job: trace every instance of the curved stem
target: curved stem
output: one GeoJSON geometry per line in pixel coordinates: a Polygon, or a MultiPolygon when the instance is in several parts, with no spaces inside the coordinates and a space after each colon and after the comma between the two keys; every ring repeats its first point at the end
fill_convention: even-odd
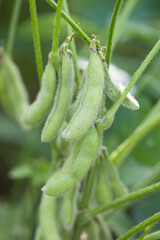
{"type": "MultiPolygon", "coordinates": [[[[73,60],[75,73],[75,77],[78,87],[80,84],[81,78],[80,71],[78,67],[77,57],[77,53],[75,44],[75,40],[73,39],[70,45],[70,47],[72,51],[73,55],[73,60]]],[[[64,5],[64,11],[65,11],[67,15],[69,15],[69,11],[68,7],[67,0],[64,0],[63,7],[64,5]]],[[[70,25],[68,24],[67,23],[68,31],[68,35],[70,35],[71,37],[72,33],[72,29],[70,25]]]]}
{"type": "Polygon", "coordinates": [[[155,184],[149,186],[149,187],[144,188],[137,191],[124,196],[117,199],[107,204],[105,204],[96,208],[93,209],[80,212],[79,217],[79,222],[83,224],[91,218],[103,212],[117,208],[122,206],[123,205],[139,198],[147,195],[155,191],[160,189],[160,182],[155,184]]]}
{"type": "Polygon", "coordinates": [[[116,45],[121,33],[123,27],[125,22],[126,22],[127,18],[128,18],[135,7],[137,3],[140,0],[127,0],[121,12],[118,23],[117,24],[117,25],[114,36],[113,44],[113,48],[115,48],[116,45]]]}
{"type": "Polygon", "coordinates": [[[99,158],[97,158],[95,162],[95,164],[90,170],[86,179],[84,188],[84,192],[82,200],[80,205],[80,209],[83,209],[88,208],[91,198],[92,194],[93,186],[95,178],[95,177],[97,166],[99,162],[99,158]]]}
{"type": "MultiPolygon", "coordinates": [[[[97,158],[95,162],[95,165],[91,168],[85,181],[84,191],[82,199],[80,205],[80,209],[84,209],[88,208],[92,195],[94,182],[95,182],[95,176],[97,167],[99,160],[99,158],[97,158]]],[[[82,230],[82,226],[79,223],[78,219],[77,219],[76,223],[75,227],[76,226],[74,233],[74,240],[79,240],[80,238],[80,234],[82,230]]]]}
{"type": "Polygon", "coordinates": [[[55,21],[54,31],[53,42],[51,56],[51,60],[53,63],[57,62],[58,50],[59,37],[60,27],[60,21],[62,9],[63,4],[63,0],[58,0],[58,4],[57,9],[55,21]]]}
{"type": "MultiPolygon", "coordinates": [[[[158,112],[153,114],[149,114],[144,120],[125,141],[118,146],[118,148],[111,153],[110,158],[114,163],[114,164],[118,165],[118,166],[122,164],[122,163],[128,155],[132,150],[144,136],[150,132],[160,121],[160,111],[158,112]]],[[[158,102],[158,105],[160,105],[160,102],[158,102]]]]}
{"type": "Polygon", "coordinates": [[[122,93],[116,102],[114,103],[109,111],[109,112],[106,113],[103,119],[99,120],[96,125],[99,131],[103,131],[108,128],[108,119],[112,116],[113,119],[116,112],[125,98],[126,96],[132,88],[139,78],[144,71],[147,67],[153,58],[159,50],[160,48],[160,40],[157,41],[157,42],[150,52],[146,58],[142,63],[131,79],[122,93]]]}
{"type": "Polygon", "coordinates": [[[110,62],[112,49],[113,39],[114,34],[117,20],[118,16],[119,13],[123,2],[123,0],[117,0],[115,6],[112,17],[109,29],[109,33],[107,42],[107,46],[106,61],[109,68],[110,62]]]}
{"type": "Polygon", "coordinates": [[[37,70],[40,84],[41,84],[41,80],[43,72],[43,65],[41,49],[40,38],[39,34],[38,21],[37,13],[36,8],[36,0],[29,0],[30,6],[30,12],[32,27],[33,36],[34,46],[36,58],[37,70]]]}
{"type": "Polygon", "coordinates": [[[154,224],[149,225],[151,226],[146,227],[142,234],[141,235],[137,240],[144,240],[144,238],[151,229],[153,228],[154,224]]]}
{"type": "Polygon", "coordinates": [[[122,237],[117,238],[117,240],[125,240],[134,235],[145,228],[146,227],[160,220],[160,212],[156,214],[149,218],[137,225],[121,236],[122,237]]]}
{"type": "Polygon", "coordinates": [[[14,42],[16,29],[19,15],[20,8],[21,6],[22,0],[15,0],[14,6],[11,19],[10,24],[8,36],[6,47],[6,52],[10,55],[12,55],[13,44],[14,42]]]}
{"type": "MultiPolygon", "coordinates": [[[[62,16],[72,27],[82,38],[88,45],[90,44],[91,40],[87,35],[78,25],[79,24],[76,24],[63,10],[62,12],[62,16]]],[[[57,4],[52,0],[45,0],[47,3],[55,9],[57,9],[57,4]]]]}

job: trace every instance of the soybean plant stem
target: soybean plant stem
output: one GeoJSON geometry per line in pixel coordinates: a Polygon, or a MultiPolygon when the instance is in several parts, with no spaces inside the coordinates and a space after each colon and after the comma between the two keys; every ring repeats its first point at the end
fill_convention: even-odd
{"type": "MultiPolygon", "coordinates": [[[[111,153],[110,158],[114,163],[114,164],[118,165],[118,166],[122,164],[122,163],[131,151],[140,140],[147,134],[157,125],[160,123],[160,111],[155,112],[157,113],[150,114],[144,120],[124,142],[118,146],[118,148],[111,153]]],[[[160,105],[160,102],[158,102],[158,105],[160,105]]]]}
{"type": "MultiPolygon", "coordinates": [[[[80,85],[81,77],[80,72],[78,66],[77,57],[77,53],[75,43],[74,37],[70,45],[71,47],[71,48],[73,55],[73,59],[75,74],[75,78],[78,86],[80,85]]],[[[64,0],[63,7],[64,5],[64,11],[65,11],[67,15],[69,15],[69,11],[67,1],[68,0],[64,0]]],[[[67,23],[68,31],[68,35],[70,35],[70,37],[72,33],[72,29],[70,25],[68,24],[67,23]]]]}
{"type": "Polygon", "coordinates": [[[113,48],[114,48],[118,40],[120,35],[125,22],[126,22],[126,21],[135,7],[137,3],[140,0],[127,0],[125,3],[125,4],[123,8],[119,17],[119,22],[118,20],[117,26],[115,30],[114,38],[113,43],[113,48]]]}
{"type": "MultiPolygon", "coordinates": [[[[84,192],[83,190],[83,195],[82,199],[80,203],[80,209],[84,209],[88,208],[91,198],[93,189],[93,187],[95,180],[95,176],[97,167],[99,160],[99,158],[97,158],[95,162],[95,165],[91,168],[85,181],[84,192]]],[[[75,225],[76,227],[75,226],[74,236],[74,240],[78,240],[80,239],[80,235],[82,228],[82,227],[79,223],[78,218],[75,225]]]]}
{"type": "Polygon", "coordinates": [[[147,235],[148,236],[145,236],[144,240],[153,240],[160,239],[160,230],[158,231],[157,231],[147,235]]]}
{"type": "MultiPolygon", "coordinates": [[[[63,10],[62,12],[62,16],[72,27],[82,38],[88,45],[90,44],[91,40],[87,35],[78,25],[79,24],[76,24],[63,10]]],[[[55,9],[57,9],[57,4],[52,0],[45,0],[47,3],[55,9]]]]}
{"type": "Polygon", "coordinates": [[[154,223],[155,223],[160,220],[160,212],[156,214],[142,222],[131,229],[127,232],[117,239],[118,240],[125,240],[134,235],[145,228],[145,227],[149,226],[154,223]]]}
{"type": "Polygon", "coordinates": [[[93,186],[95,178],[95,177],[97,166],[99,162],[99,159],[100,158],[96,159],[94,167],[93,165],[89,172],[85,182],[84,191],[82,201],[80,205],[81,210],[82,209],[84,209],[88,208],[91,198],[92,194],[93,186]]]}
{"type": "Polygon", "coordinates": [[[123,2],[123,0],[117,0],[115,6],[112,17],[109,29],[109,33],[107,43],[106,61],[109,68],[109,66],[111,57],[112,47],[114,34],[117,20],[118,16],[119,13],[123,2]]]}
{"type": "Polygon", "coordinates": [[[62,13],[63,0],[58,0],[58,4],[57,9],[55,20],[54,32],[53,41],[51,56],[51,60],[53,63],[57,62],[58,50],[59,37],[60,25],[61,11],[62,13]]]}
{"type": "Polygon", "coordinates": [[[142,234],[141,235],[137,240],[144,240],[144,238],[151,229],[153,228],[154,224],[149,225],[151,226],[146,227],[142,234]]]}
{"type": "Polygon", "coordinates": [[[146,58],[142,63],[135,73],[118,99],[112,106],[110,110],[105,115],[103,119],[98,121],[97,124],[97,126],[98,130],[102,130],[102,131],[108,128],[108,120],[109,116],[114,116],[116,112],[125,98],[128,93],[132,88],[142,74],[153,58],[159,50],[160,48],[160,40],[157,41],[157,42],[146,58]]]}
{"type": "Polygon", "coordinates": [[[120,207],[123,205],[139,198],[147,195],[155,191],[160,189],[160,182],[155,184],[149,186],[149,187],[144,188],[137,191],[124,196],[117,199],[107,204],[105,204],[96,208],[93,209],[80,212],[79,217],[79,222],[83,224],[91,218],[96,216],[96,215],[106,211],[112,210],[116,208],[120,207]]]}
{"type": "Polygon", "coordinates": [[[22,0],[15,0],[14,6],[11,19],[10,24],[8,36],[7,41],[6,52],[10,55],[12,55],[13,44],[14,42],[16,29],[19,15],[20,8],[21,6],[22,0]]]}
{"type": "Polygon", "coordinates": [[[32,27],[33,37],[35,53],[36,57],[37,69],[40,85],[41,84],[41,80],[43,72],[43,65],[42,56],[40,40],[39,32],[38,21],[37,13],[36,8],[36,0],[29,0],[30,6],[30,12],[32,27]]]}

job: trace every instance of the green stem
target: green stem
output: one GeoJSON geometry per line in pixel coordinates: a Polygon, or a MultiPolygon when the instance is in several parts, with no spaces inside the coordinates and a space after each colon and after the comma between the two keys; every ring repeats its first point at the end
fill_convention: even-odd
{"type": "Polygon", "coordinates": [[[20,8],[22,3],[22,0],[15,0],[14,6],[11,19],[10,24],[8,36],[6,47],[6,52],[10,55],[12,55],[13,45],[14,42],[16,29],[19,15],[20,8]]]}
{"type": "Polygon", "coordinates": [[[154,223],[155,223],[160,220],[160,212],[156,214],[142,222],[131,229],[127,232],[117,239],[118,240],[125,240],[134,235],[145,228],[146,227],[154,223]]]}
{"type": "Polygon", "coordinates": [[[146,236],[145,236],[144,240],[155,240],[160,239],[160,230],[158,231],[157,231],[153,233],[149,234],[146,236]]]}
{"type": "Polygon", "coordinates": [[[95,177],[97,166],[99,162],[99,158],[98,158],[95,163],[95,164],[90,170],[86,179],[84,188],[84,192],[81,204],[80,205],[80,209],[84,209],[88,208],[91,198],[92,194],[93,186],[95,178],[95,177]]]}
{"type": "Polygon", "coordinates": [[[58,50],[59,37],[60,27],[60,21],[62,9],[63,4],[63,0],[58,0],[58,4],[57,9],[55,20],[54,32],[53,41],[51,56],[51,60],[53,63],[57,62],[58,50]]]}
{"type": "Polygon", "coordinates": [[[43,65],[41,49],[40,38],[39,33],[38,20],[36,8],[36,0],[29,0],[30,6],[30,12],[32,27],[33,36],[34,46],[36,58],[37,70],[40,84],[41,84],[41,80],[43,72],[43,65]]]}
{"type": "Polygon", "coordinates": [[[91,218],[103,212],[114,209],[123,205],[139,198],[147,195],[155,191],[160,189],[160,182],[155,184],[154,184],[148,187],[141,189],[137,191],[124,196],[117,199],[107,204],[105,204],[96,208],[93,209],[80,212],[79,217],[79,222],[83,224],[91,218]]]}
{"type": "MultiPolygon", "coordinates": [[[[73,60],[75,73],[75,77],[78,87],[80,84],[81,78],[80,71],[78,67],[77,57],[77,53],[75,43],[75,39],[73,39],[70,45],[70,47],[72,51],[73,55],[73,60]]],[[[67,15],[69,15],[69,11],[68,7],[67,0],[64,0],[63,7],[64,5],[64,11],[65,11],[67,15]]],[[[71,36],[72,34],[72,29],[70,25],[68,24],[67,23],[68,31],[68,35],[71,36]]]]}
{"type": "Polygon", "coordinates": [[[110,110],[105,114],[104,118],[96,122],[98,123],[96,124],[99,131],[103,131],[108,128],[108,120],[109,122],[111,117],[113,122],[114,116],[115,114],[118,109],[128,93],[132,88],[137,81],[148,65],[159,50],[160,48],[160,40],[157,41],[157,42],[146,58],[142,63],[131,79],[129,83],[128,83],[126,87],[118,99],[112,106],[110,110]]]}
{"type": "MultiPolygon", "coordinates": [[[[99,160],[99,158],[97,158],[94,166],[91,168],[85,181],[85,187],[84,185],[83,195],[80,205],[80,209],[84,209],[88,208],[92,195],[93,187],[95,180],[95,176],[97,167],[99,160]]],[[[75,227],[76,225],[74,233],[74,240],[79,240],[80,238],[80,234],[82,230],[82,226],[80,225],[78,221],[77,220],[75,227]]]]}
{"type": "Polygon", "coordinates": [[[109,29],[109,33],[107,43],[107,47],[106,60],[108,67],[109,67],[111,56],[112,49],[113,39],[114,34],[117,20],[118,16],[119,13],[123,2],[123,0],[117,0],[115,6],[112,17],[109,29]]]}
{"type": "Polygon", "coordinates": [[[160,110],[159,112],[152,114],[152,118],[149,113],[149,115],[134,131],[123,143],[118,146],[118,148],[111,153],[110,158],[114,163],[116,165],[120,166],[128,155],[132,150],[144,136],[150,132],[154,127],[159,124],[160,120],[160,110]]]}
{"type": "Polygon", "coordinates": [[[151,229],[153,228],[154,224],[149,225],[151,226],[146,227],[142,234],[141,235],[137,240],[144,240],[144,238],[151,229]]]}
{"type": "MultiPolygon", "coordinates": [[[[78,25],[79,24],[76,24],[63,10],[62,12],[62,16],[72,27],[82,38],[88,45],[90,44],[91,40],[87,35],[78,25]]],[[[57,9],[57,4],[52,0],[45,0],[47,3],[55,9],[57,9]]]]}
{"type": "Polygon", "coordinates": [[[116,30],[115,31],[113,45],[113,47],[114,49],[117,43],[123,28],[124,24],[129,17],[131,13],[134,9],[136,5],[139,0],[127,0],[121,12],[118,23],[117,24],[116,30]]]}

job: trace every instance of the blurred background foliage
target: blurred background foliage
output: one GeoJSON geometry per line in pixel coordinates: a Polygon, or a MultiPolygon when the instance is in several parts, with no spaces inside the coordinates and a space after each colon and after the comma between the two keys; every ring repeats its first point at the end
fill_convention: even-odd
{"type": "MultiPolygon", "coordinates": [[[[0,205],[0,238],[4,240],[13,239],[19,240],[31,239],[35,229],[38,204],[40,197],[40,188],[52,171],[52,167],[51,158],[54,162],[54,157],[51,153],[51,144],[42,144],[40,140],[41,126],[28,133],[24,133],[14,121],[8,117],[0,105],[0,205]]],[[[132,75],[155,43],[159,36],[160,32],[160,0],[139,0],[133,12],[125,24],[120,38],[112,56],[112,63],[132,75]]],[[[140,110],[135,112],[121,107],[118,112],[112,127],[104,134],[104,143],[108,148],[110,153],[126,138],[130,135],[147,114],[160,97],[160,56],[157,55],[151,63],[141,78],[136,85],[136,96],[140,104],[140,110]]],[[[23,0],[13,52],[13,58],[19,67],[21,71],[30,96],[30,100],[33,101],[39,88],[38,79],[36,69],[29,12],[29,2],[23,0]]],[[[125,184],[130,188],[141,178],[146,174],[152,171],[152,167],[160,161],[160,126],[158,126],[137,145],[121,167],[120,170],[121,177],[125,184]]],[[[80,0],[68,0],[70,11],[73,18],[85,31],[90,36],[94,32],[101,41],[102,45],[106,43],[107,32],[111,16],[115,1],[107,0],[80,0]]],[[[109,225],[116,236],[118,236],[134,225],[160,210],[159,199],[160,201],[160,193],[157,192],[146,199],[138,202],[126,212],[120,211],[115,214],[110,220],[109,225]]],[[[44,63],[44,66],[47,60],[47,56],[51,48],[55,11],[43,0],[39,0],[37,4],[41,40],[44,63]]],[[[14,2],[10,0],[1,0],[0,13],[0,41],[3,46],[6,43],[9,25],[14,2]]],[[[89,53],[87,45],[76,34],[76,40],[78,55],[87,59],[89,53]]],[[[67,35],[64,21],[62,19],[60,41],[62,42],[67,35]]],[[[158,223],[154,229],[159,228],[158,223]]],[[[110,103],[107,99],[107,107],[110,103]]]]}

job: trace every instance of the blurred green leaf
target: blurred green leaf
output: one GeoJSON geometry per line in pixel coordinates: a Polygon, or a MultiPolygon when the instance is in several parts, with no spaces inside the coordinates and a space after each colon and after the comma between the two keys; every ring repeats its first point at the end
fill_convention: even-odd
{"type": "Polygon", "coordinates": [[[14,167],[10,170],[9,174],[8,174],[11,179],[21,179],[28,178],[32,175],[33,171],[33,170],[30,164],[24,163],[23,163],[19,165],[15,167],[14,167]]]}
{"type": "Polygon", "coordinates": [[[110,229],[114,232],[117,237],[123,234],[131,228],[132,228],[133,225],[132,220],[129,215],[121,210],[118,211],[109,218],[109,220],[107,220],[107,223],[110,229]]]}

